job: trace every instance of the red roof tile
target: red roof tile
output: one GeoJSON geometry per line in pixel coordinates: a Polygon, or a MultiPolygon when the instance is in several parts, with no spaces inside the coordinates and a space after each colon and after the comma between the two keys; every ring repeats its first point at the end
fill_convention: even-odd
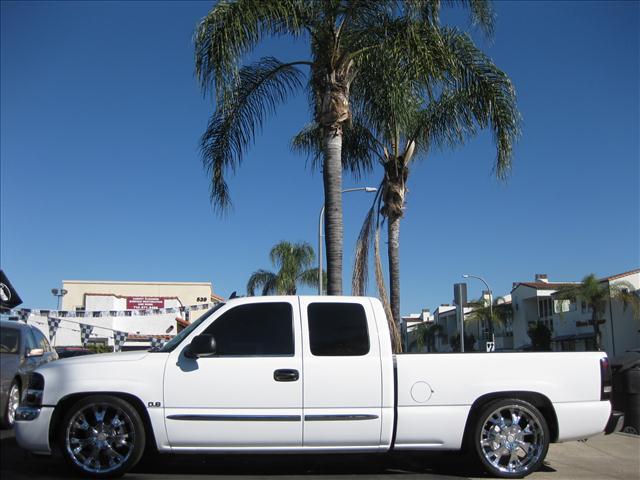
{"type": "Polygon", "coordinates": [[[521,285],[540,290],[556,290],[562,287],[566,286],[570,286],[577,285],[579,282],[516,282],[512,290],[512,292],[516,288],[521,285]]]}
{"type": "Polygon", "coordinates": [[[640,269],[636,269],[629,271],[615,275],[609,277],[605,277],[599,280],[602,281],[609,281],[614,280],[628,276],[633,274],[640,273],[640,269]]]}

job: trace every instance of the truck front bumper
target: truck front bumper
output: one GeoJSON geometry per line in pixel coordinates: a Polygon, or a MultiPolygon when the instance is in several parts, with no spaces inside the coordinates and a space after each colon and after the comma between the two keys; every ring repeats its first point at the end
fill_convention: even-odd
{"type": "Polygon", "coordinates": [[[624,421],[624,412],[612,410],[607,424],[605,428],[604,433],[606,435],[617,432],[621,431],[624,421]]]}
{"type": "Polygon", "coordinates": [[[49,430],[51,417],[54,409],[53,407],[44,406],[39,408],[25,407],[19,407],[16,412],[15,431],[16,439],[19,446],[34,453],[47,455],[51,455],[51,448],[49,442],[49,430]]]}

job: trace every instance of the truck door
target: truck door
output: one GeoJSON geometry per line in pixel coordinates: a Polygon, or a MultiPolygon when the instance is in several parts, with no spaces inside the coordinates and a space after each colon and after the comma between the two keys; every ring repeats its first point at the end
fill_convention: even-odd
{"type": "Polygon", "coordinates": [[[263,297],[254,299],[243,299],[241,304],[222,307],[213,322],[206,321],[172,352],[166,364],[164,389],[165,420],[169,443],[174,450],[189,449],[212,450],[236,449],[259,450],[266,447],[288,449],[302,446],[302,362],[299,308],[297,298],[263,297]],[[184,357],[184,351],[193,336],[205,333],[210,334],[216,339],[216,355],[194,359],[184,357]]]}
{"type": "Polygon", "coordinates": [[[304,358],[304,405],[303,412],[304,424],[303,447],[323,449],[334,447],[351,447],[355,450],[376,450],[380,447],[381,432],[382,380],[380,350],[377,331],[370,301],[365,298],[341,299],[329,297],[300,297],[304,358]]]}

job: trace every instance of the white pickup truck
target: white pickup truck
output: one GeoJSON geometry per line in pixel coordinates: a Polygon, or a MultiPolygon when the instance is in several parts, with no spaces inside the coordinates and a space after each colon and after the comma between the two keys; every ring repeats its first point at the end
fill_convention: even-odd
{"type": "Polygon", "coordinates": [[[240,453],[383,452],[393,450],[468,450],[474,453],[487,471],[498,477],[519,478],[534,471],[544,459],[550,442],[580,439],[614,429],[620,418],[610,408],[610,371],[604,352],[556,353],[392,354],[387,320],[380,301],[365,297],[271,297],[237,298],[213,308],[159,350],[106,354],[61,360],[40,367],[31,375],[24,399],[16,414],[16,434],[19,445],[38,454],[50,454],[55,447],[83,476],[110,477],[124,474],[139,461],[146,447],[172,453],[240,453]]]}

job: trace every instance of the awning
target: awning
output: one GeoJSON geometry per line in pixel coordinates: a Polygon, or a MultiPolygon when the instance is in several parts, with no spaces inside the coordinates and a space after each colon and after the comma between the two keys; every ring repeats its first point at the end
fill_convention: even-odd
{"type": "Polygon", "coordinates": [[[574,340],[580,340],[591,339],[595,338],[595,333],[583,333],[581,334],[574,334],[564,335],[555,337],[550,341],[557,342],[574,340]]]}

